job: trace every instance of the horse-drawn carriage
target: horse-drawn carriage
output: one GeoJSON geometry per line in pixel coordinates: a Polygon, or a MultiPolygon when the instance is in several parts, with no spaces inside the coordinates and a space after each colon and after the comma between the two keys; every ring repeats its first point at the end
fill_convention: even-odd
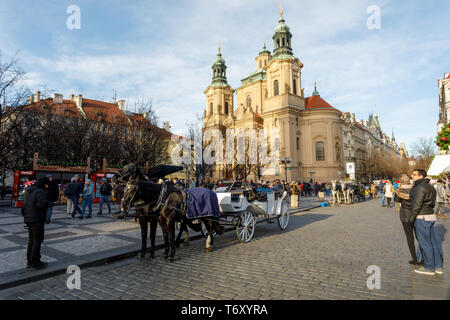
{"type": "MultiPolygon", "coordinates": [[[[140,219],[142,235],[142,250],[146,251],[147,222],[150,222],[152,247],[150,252],[153,257],[155,245],[154,241],[157,221],[161,227],[166,246],[164,257],[173,260],[176,245],[179,241],[183,231],[185,231],[185,243],[188,238],[187,226],[197,232],[201,231],[206,237],[206,252],[210,251],[214,236],[223,233],[223,226],[235,226],[237,238],[243,242],[248,242],[253,238],[257,217],[265,217],[269,223],[271,217],[277,217],[279,227],[283,230],[287,227],[289,220],[289,208],[287,200],[287,191],[264,188],[259,188],[249,185],[243,185],[235,181],[227,186],[219,188],[215,192],[205,188],[191,188],[187,189],[171,184],[151,182],[150,177],[144,175],[133,165],[127,165],[114,179],[113,183],[120,183],[125,184],[125,193],[121,205],[121,214],[126,214],[134,206],[140,219]],[[175,225],[178,220],[182,223],[177,237],[175,240],[175,225]]],[[[158,176],[164,175],[168,168],[159,171],[158,176]]],[[[182,168],[170,167],[171,173],[182,168]]]]}
{"type": "Polygon", "coordinates": [[[250,241],[254,234],[256,222],[259,217],[267,219],[268,222],[271,217],[276,217],[280,228],[282,230],[287,228],[289,220],[289,206],[287,200],[287,191],[281,190],[275,190],[267,188],[258,188],[255,186],[242,184],[235,181],[230,185],[216,190],[221,213],[221,223],[236,226],[236,233],[237,237],[240,241],[245,243],[250,241]]]}

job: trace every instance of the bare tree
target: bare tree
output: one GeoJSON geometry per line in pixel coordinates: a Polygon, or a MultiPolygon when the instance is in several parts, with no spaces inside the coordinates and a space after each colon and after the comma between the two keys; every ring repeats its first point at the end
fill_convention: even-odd
{"type": "Polygon", "coordinates": [[[10,58],[4,59],[0,52],[0,147],[0,173],[4,185],[6,173],[23,165],[23,155],[21,151],[25,142],[33,135],[23,124],[24,115],[19,106],[25,103],[27,98],[30,94],[29,90],[21,84],[25,74],[24,70],[18,66],[17,59],[17,54],[10,58]]]}
{"type": "Polygon", "coordinates": [[[417,165],[426,170],[431,163],[433,158],[436,153],[435,138],[427,138],[421,137],[412,146],[412,151],[414,156],[417,160],[417,165]]]}

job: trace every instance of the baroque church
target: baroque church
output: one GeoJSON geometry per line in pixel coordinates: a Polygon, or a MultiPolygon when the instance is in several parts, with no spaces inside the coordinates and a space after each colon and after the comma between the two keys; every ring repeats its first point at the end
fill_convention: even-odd
{"type": "MultiPolygon", "coordinates": [[[[206,96],[206,107],[204,113],[204,129],[219,129],[224,135],[227,129],[263,129],[268,135],[276,129],[279,133],[279,158],[289,159],[288,163],[280,164],[279,170],[259,177],[265,180],[287,177],[288,181],[301,180],[327,181],[346,177],[345,164],[350,161],[355,163],[357,176],[361,166],[361,162],[370,150],[366,150],[368,145],[390,152],[395,156],[405,156],[406,150],[402,152],[395,142],[382,132],[376,115],[371,117],[369,121],[360,121],[348,113],[343,113],[331,105],[321,97],[315,85],[314,91],[310,97],[305,96],[301,78],[303,65],[299,58],[295,57],[291,45],[292,34],[283,17],[282,9],[273,37],[274,51],[270,51],[264,46],[256,58],[256,70],[242,79],[240,88],[234,89],[227,83],[227,67],[220,50],[212,67],[213,75],[211,83],[204,92],[206,96]],[[235,92],[237,97],[236,107],[234,101],[235,92]]],[[[210,180],[231,178],[224,165],[217,164],[210,174],[210,180]]],[[[246,178],[256,180],[258,176],[254,173],[246,178]]],[[[235,173],[232,178],[244,178],[235,173]]]]}

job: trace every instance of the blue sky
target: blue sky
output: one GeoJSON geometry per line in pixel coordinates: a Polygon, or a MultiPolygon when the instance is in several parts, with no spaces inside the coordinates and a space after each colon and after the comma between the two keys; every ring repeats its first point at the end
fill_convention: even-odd
{"type": "MultiPolygon", "coordinates": [[[[198,1],[82,1],[17,1],[5,0],[0,3],[0,50],[3,55],[12,55],[18,51],[19,63],[27,72],[26,84],[33,90],[44,88],[67,95],[82,93],[84,97],[110,101],[116,90],[118,99],[126,99],[130,109],[137,97],[151,97],[160,122],[170,121],[174,133],[185,134],[187,123],[195,120],[195,115],[203,112],[205,106],[204,91],[211,81],[211,66],[217,54],[217,40],[221,41],[222,53],[228,67],[227,72],[228,81],[233,88],[237,88],[242,78],[257,69],[255,59],[266,38],[268,50],[273,50],[272,36],[279,19],[279,1],[260,0],[198,1]],[[81,30],[70,30],[66,27],[67,7],[74,4],[81,8],[81,30]]],[[[302,82],[307,97],[313,92],[313,82],[317,79],[320,95],[339,110],[355,113],[357,118],[364,119],[373,111],[377,113],[384,131],[390,134],[394,130],[397,142],[405,142],[408,148],[420,137],[435,137],[438,118],[438,96],[437,79],[450,70],[450,38],[448,34],[450,7],[447,0],[421,1],[417,0],[284,0],[283,5],[284,17],[293,34],[292,45],[294,53],[303,63],[302,82]],[[368,30],[366,23],[369,16],[366,11],[371,4],[381,7],[381,30],[368,30]]]]}

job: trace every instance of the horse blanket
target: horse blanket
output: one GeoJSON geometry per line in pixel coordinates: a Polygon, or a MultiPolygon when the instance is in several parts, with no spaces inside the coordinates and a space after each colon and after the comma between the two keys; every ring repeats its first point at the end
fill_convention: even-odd
{"type": "Polygon", "coordinates": [[[214,217],[220,217],[220,212],[219,205],[217,196],[215,192],[206,188],[190,188],[185,190],[188,194],[187,205],[187,218],[192,219],[211,216],[214,217]]]}

